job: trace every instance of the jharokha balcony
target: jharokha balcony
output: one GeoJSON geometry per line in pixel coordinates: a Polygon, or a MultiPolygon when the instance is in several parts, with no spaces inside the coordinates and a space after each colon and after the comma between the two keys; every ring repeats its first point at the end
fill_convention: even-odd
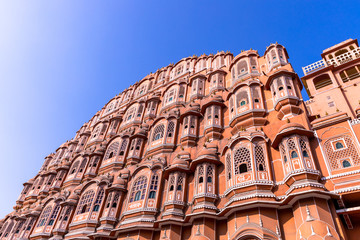
{"type": "Polygon", "coordinates": [[[360,47],[351,50],[340,55],[334,57],[328,60],[323,59],[302,68],[304,75],[308,75],[309,74],[330,66],[334,66],[335,67],[351,61],[360,57],[360,47]]]}

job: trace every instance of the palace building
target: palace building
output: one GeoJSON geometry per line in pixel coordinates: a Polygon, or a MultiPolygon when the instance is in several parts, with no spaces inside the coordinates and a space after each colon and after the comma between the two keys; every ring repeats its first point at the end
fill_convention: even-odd
{"type": "Polygon", "coordinates": [[[242,51],[236,56],[229,52],[189,57],[150,74],[112,99],[75,133],[74,138],[64,143],[53,153],[47,156],[38,174],[26,182],[13,210],[0,221],[0,240],[21,239],[41,240],[45,239],[102,240],[108,239],[129,240],[178,240],[182,239],[203,240],[334,240],[359,239],[360,233],[360,88],[360,50],[357,40],[350,39],[322,51],[321,60],[303,68],[304,76],[300,79],[292,67],[285,47],[277,43],[269,45],[262,56],[255,50],[242,51]],[[304,86],[310,98],[305,102],[300,91],[304,86]]]}

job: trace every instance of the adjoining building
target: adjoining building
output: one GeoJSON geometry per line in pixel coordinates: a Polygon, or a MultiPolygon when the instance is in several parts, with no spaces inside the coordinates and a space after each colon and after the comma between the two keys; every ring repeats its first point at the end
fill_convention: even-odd
{"type": "Polygon", "coordinates": [[[323,51],[321,60],[303,68],[305,76],[300,79],[289,62],[287,50],[278,43],[269,45],[262,57],[256,50],[243,51],[235,57],[230,52],[188,57],[148,75],[112,99],[76,132],[75,137],[61,145],[55,152],[47,156],[38,174],[25,183],[13,211],[0,221],[0,239],[54,239],[93,240],[188,239],[248,240],[267,239],[272,240],[359,239],[360,229],[360,157],[359,152],[360,116],[360,51],[357,40],[350,39],[323,51]],[[301,93],[303,84],[311,99],[304,102],[301,93]]]}

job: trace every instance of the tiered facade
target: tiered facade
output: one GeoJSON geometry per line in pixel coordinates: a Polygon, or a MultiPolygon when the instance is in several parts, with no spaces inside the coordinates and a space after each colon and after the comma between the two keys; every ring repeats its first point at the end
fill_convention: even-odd
{"type": "Polygon", "coordinates": [[[360,229],[360,131],[359,108],[360,54],[357,41],[351,39],[323,51],[323,60],[304,68],[305,75],[302,79],[311,99],[305,103],[301,95],[302,83],[289,62],[286,49],[280,44],[271,44],[261,57],[256,50],[243,51],[235,57],[229,52],[189,57],[150,74],[112,99],[88,122],[83,125],[72,140],[68,141],[47,157],[38,174],[26,182],[13,211],[0,221],[0,239],[100,239],[140,240],[145,239],[216,239],[220,240],[265,239],[274,240],[359,239],[360,229]]]}

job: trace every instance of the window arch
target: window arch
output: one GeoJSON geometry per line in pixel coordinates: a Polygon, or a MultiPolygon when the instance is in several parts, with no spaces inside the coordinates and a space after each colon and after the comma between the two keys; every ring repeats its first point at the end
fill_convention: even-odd
{"type": "Polygon", "coordinates": [[[291,154],[291,158],[298,158],[298,155],[296,151],[292,151],[291,154]]]}
{"type": "Polygon", "coordinates": [[[119,142],[116,141],[116,142],[111,143],[109,146],[105,155],[105,159],[104,157],[105,160],[117,155],[117,153],[119,146],[119,142]]]}
{"type": "Polygon", "coordinates": [[[245,171],[246,172],[251,170],[251,157],[249,149],[248,149],[245,147],[241,147],[237,149],[234,154],[234,164],[235,174],[239,174],[244,173],[244,169],[245,171]]]}
{"type": "Polygon", "coordinates": [[[360,164],[360,158],[358,150],[353,141],[352,137],[347,135],[342,135],[344,136],[328,139],[324,144],[324,148],[331,170],[336,170],[341,168],[341,164],[339,160],[349,158],[351,159],[351,166],[356,166],[360,164]],[[338,149],[336,149],[336,143],[340,141],[339,137],[346,147],[338,149]]]}
{"type": "Polygon", "coordinates": [[[84,213],[89,212],[90,208],[94,198],[95,194],[94,190],[89,190],[83,194],[79,202],[78,209],[76,214],[78,215],[84,213]]]}
{"type": "Polygon", "coordinates": [[[77,160],[73,165],[72,170],[71,168],[70,174],[72,174],[76,173],[78,165],[79,165],[80,161],[81,160],[77,160]]]}
{"type": "Polygon", "coordinates": [[[227,180],[231,180],[232,176],[231,160],[231,155],[229,152],[226,156],[226,174],[227,180]]]}
{"type": "Polygon", "coordinates": [[[119,156],[121,156],[125,155],[125,153],[128,143],[128,138],[124,138],[122,141],[122,142],[119,152],[119,156]]]}
{"type": "Polygon", "coordinates": [[[80,166],[78,172],[81,173],[83,172],[86,166],[87,160],[87,158],[84,158],[82,161],[80,166]]]}
{"type": "Polygon", "coordinates": [[[341,142],[337,142],[335,145],[335,147],[337,150],[340,149],[344,148],[343,144],[341,142]]]}
{"type": "Polygon", "coordinates": [[[60,205],[58,204],[56,204],[54,208],[50,217],[50,219],[48,223],[49,226],[52,226],[54,224],[54,220],[55,221],[60,209],[60,205]]]}
{"type": "Polygon", "coordinates": [[[173,121],[169,121],[167,131],[167,137],[172,137],[174,136],[175,128],[175,123],[173,121]]]}
{"type": "Polygon", "coordinates": [[[266,169],[265,156],[263,147],[259,145],[256,145],[254,148],[255,155],[255,159],[258,171],[266,171],[266,169]]]}
{"type": "Polygon", "coordinates": [[[150,193],[149,194],[149,198],[151,198],[155,199],[156,195],[156,191],[158,190],[158,182],[159,178],[158,173],[157,175],[156,173],[152,176],[150,184],[150,190],[149,188],[150,193]]]}
{"type": "Polygon", "coordinates": [[[153,138],[152,141],[156,141],[163,138],[164,132],[165,127],[164,124],[159,124],[161,125],[157,125],[154,130],[153,134],[153,138]]]}
{"type": "Polygon", "coordinates": [[[43,211],[38,223],[37,227],[41,227],[45,225],[49,216],[50,216],[52,208],[52,206],[47,206],[43,211]]]}
{"type": "Polygon", "coordinates": [[[351,167],[351,164],[348,160],[344,160],[342,163],[343,168],[351,167]]]}
{"type": "Polygon", "coordinates": [[[93,132],[92,137],[93,138],[95,138],[99,136],[100,134],[101,126],[99,125],[97,126],[96,127],[93,132]]]}
{"type": "Polygon", "coordinates": [[[147,177],[145,176],[139,176],[134,182],[131,193],[130,198],[130,202],[136,201],[144,199],[146,191],[147,183],[147,177]]]}
{"type": "Polygon", "coordinates": [[[100,189],[97,196],[94,204],[93,211],[95,212],[99,211],[100,206],[103,198],[104,196],[104,190],[105,189],[101,188],[100,189]]]}
{"type": "Polygon", "coordinates": [[[323,88],[327,86],[332,85],[332,81],[329,75],[328,74],[324,74],[322,75],[317,77],[313,79],[313,83],[314,85],[316,90],[323,88]]]}

